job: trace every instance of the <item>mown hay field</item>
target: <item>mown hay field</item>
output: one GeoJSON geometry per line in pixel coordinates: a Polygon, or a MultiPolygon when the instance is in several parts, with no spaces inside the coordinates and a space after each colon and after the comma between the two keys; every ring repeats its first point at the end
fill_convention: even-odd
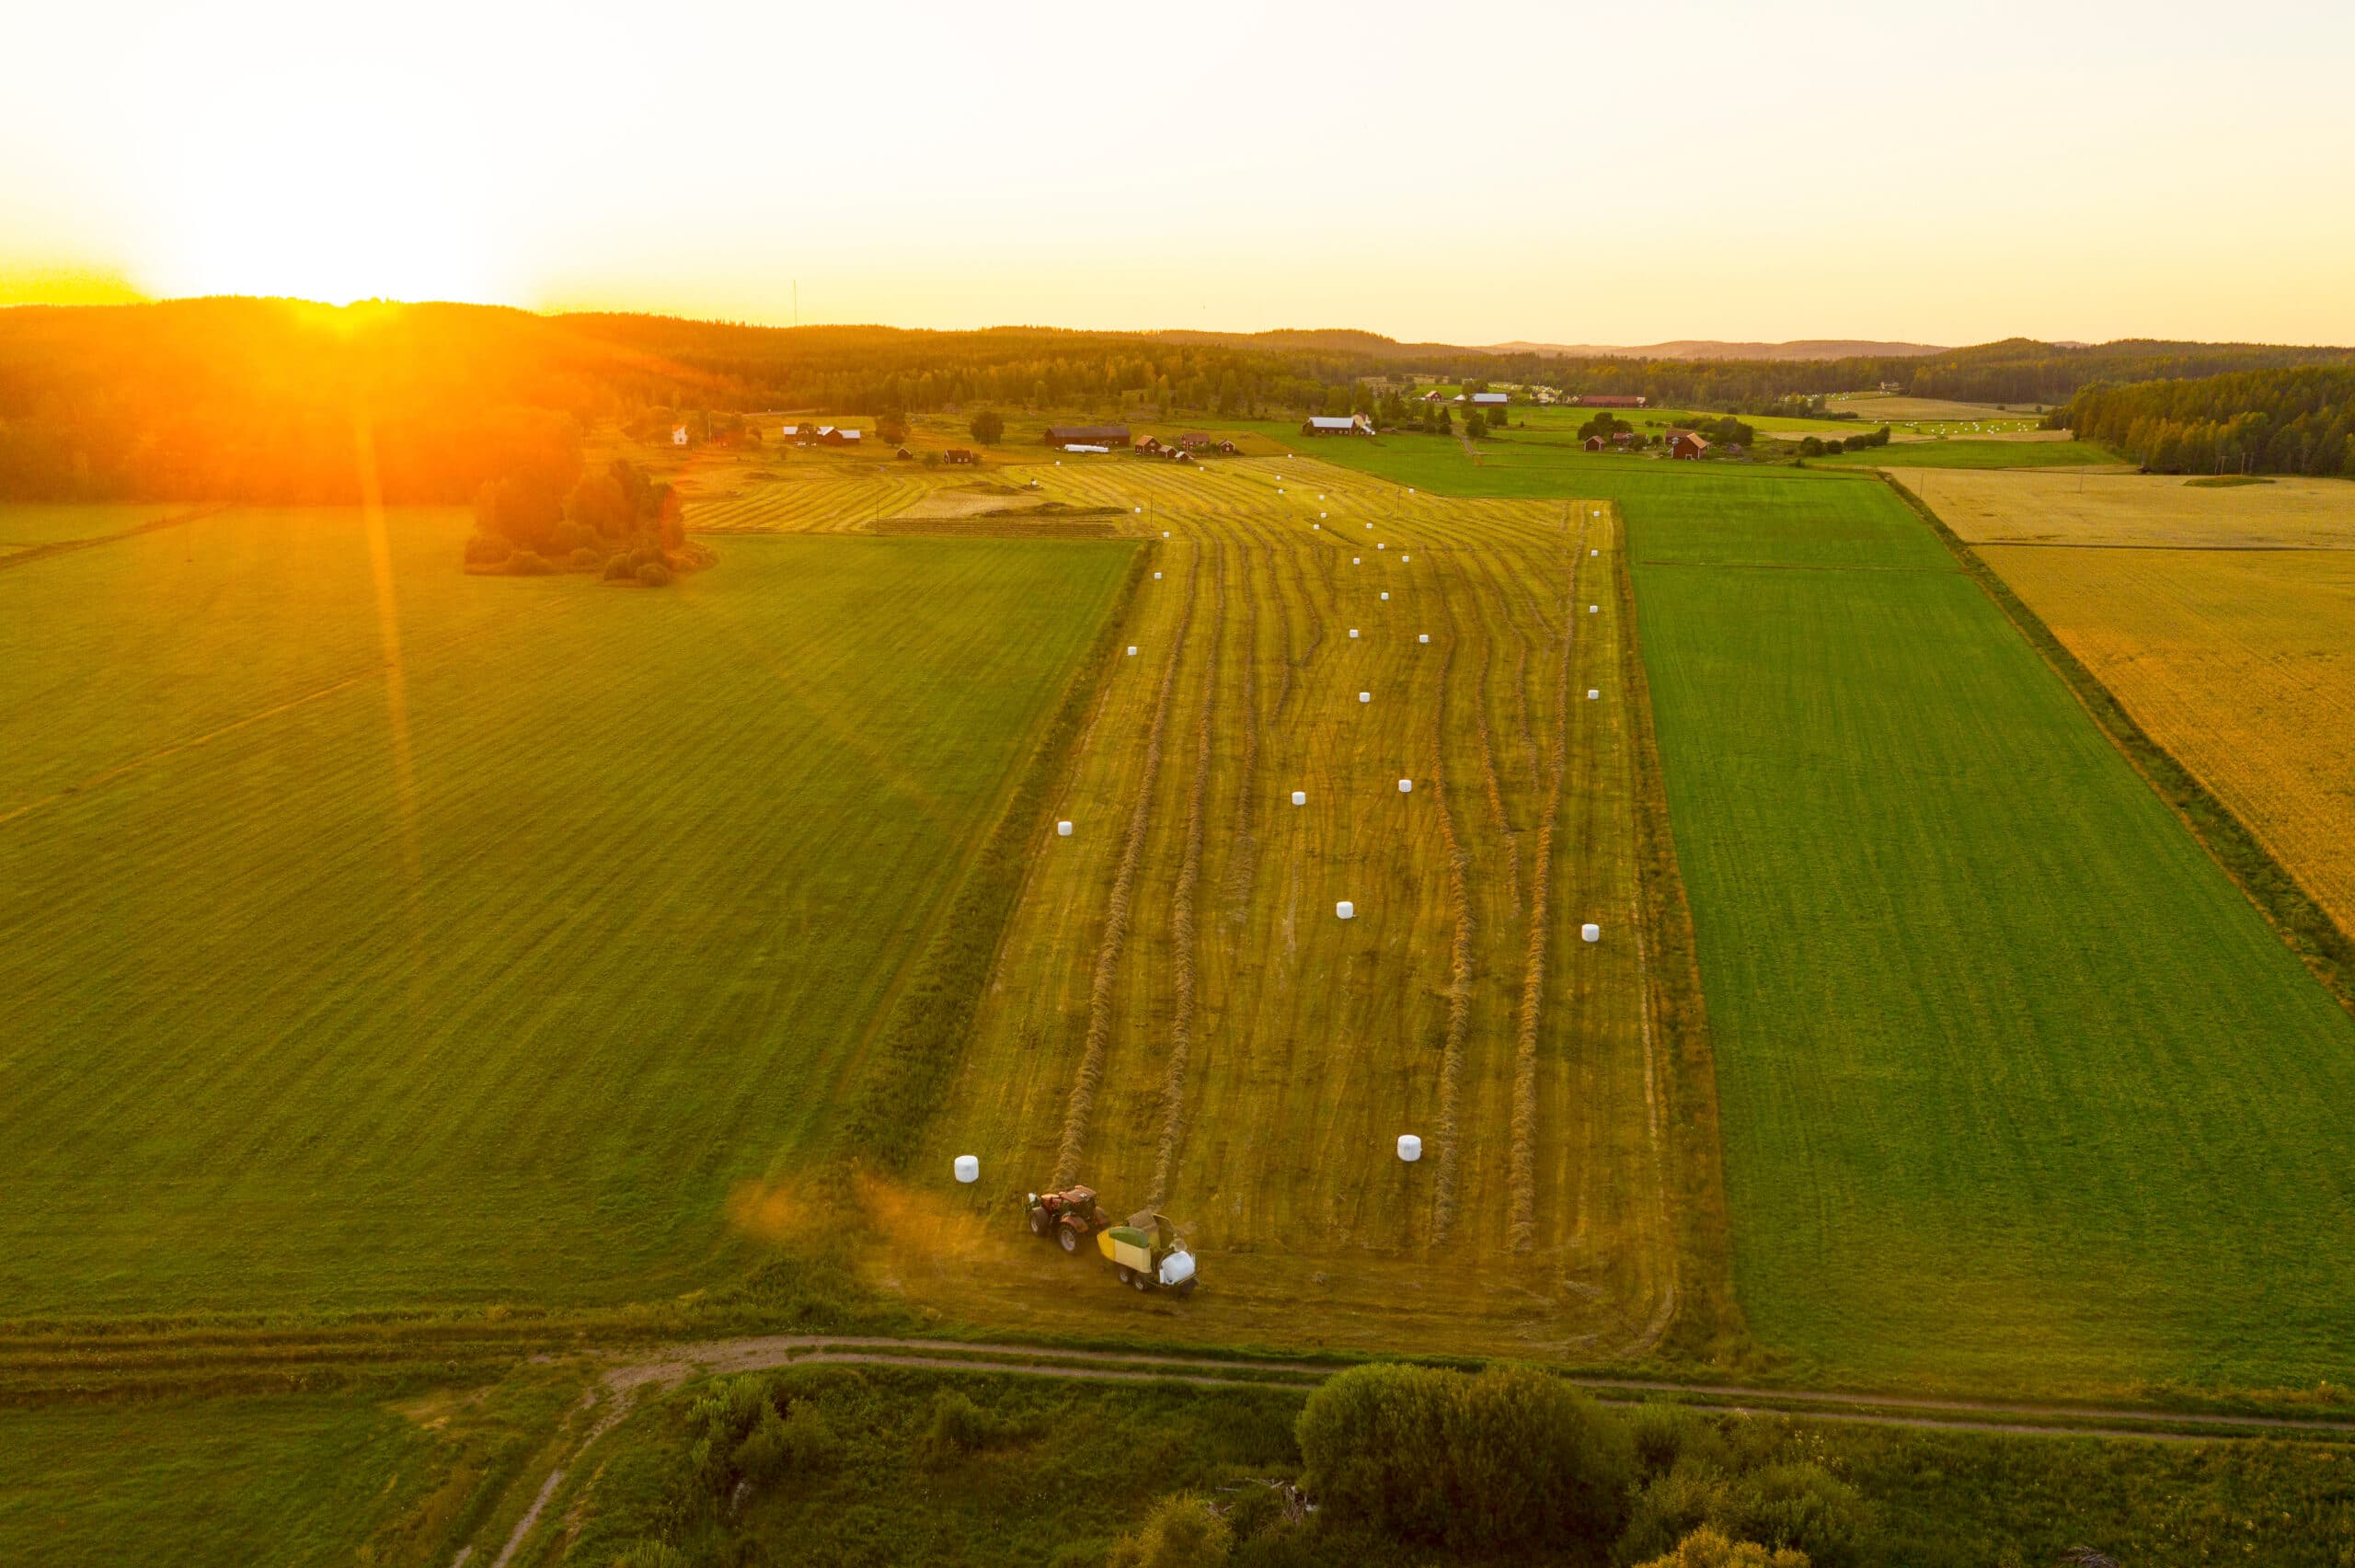
{"type": "Polygon", "coordinates": [[[2264,548],[2355,548],[2355,485],[2334,479],[2283,477],[2255,485],[2211,488],[2174,476],[2131,475],[1909,475],[1902,457],[1889,462],[1898,479],[1928,499],[1942,521],[1968,544],[2034,543],[2089,546],[2204,546],[2238,550],[2264,548]]]}
{"type": "Polygon", "coordinates": [[[1927,529],[1883,487],[1802,475],[1775,490],[1706,472],[1626,499],[1641,635],[1680,860],[1694,909],[1722,1097],[1737,1287],[1751,1325],[1767,1345],[1839,1377],[2093,1389],[2142,1383],[2305,1385],[2355,1371],[2355,1194],[2343,1156],[2355,1143],[2355,1027],[1927,529]]]}
{"type": "Polygon", "coordinates": [[[642,1299],[707,1284],[752,1253],[727,1218],[729,1191],[834,1137],[869,1027],[924,939],[1117,594],[1134,545],[776,537],[723,542],[723,563],[658,593],[580,579],[467,577],[458,569],[463,512],[396,511],[385,530],[380,577],[359,510],[237,510],[0,571],[0,1148],[8,1150],[8,1202],[0,1207],[0,1318],[516,1300],[549,1306],[642,1299]]]}
{"type": "Polygon", "coordinates": [[[1634,1354],[1657,1342],[1678,1301],[1669,1181],[1671,1073],[1648,1026],[1645,957],[1635,902],[1635,766],[1616,580],[1621,540],[1610,509],[1553,503],[1404,501],[1391,486],[1298,458],[1181,466],[1109,457],[1031,467],[1048,500],[1125,513],[1155,552],[1116,662],[1034,841],[1035,859],[965,1053],[898,1185],[869,1192],[891,1241],[869,1253],[877,1276],[952,1312],[1051,1328],[1269,1343],[1634,1354]],[[1203,1289],[1185,1302],[1129,1294],[1092,1262],[1074,1264],[1023,1231],[1023,1195],[1074,1179],[1095,1185],[1116,1215],[1155,1204],[1188,1229],[1203,1261],[1203,1289]],[[954,1155],[978,1153],[984,1178],[970,1192],[946,1180],[954,1155]],[[1419,1135],[1423,1160],[1402,1163],[1396,1139],[1419,1135]]]}
{"type": "Polygon", "coordinates": [[[1887,447],[1870,448],[1806,459],[1810,465],[1845,467],[1982,470],[2062,468],[2111,474],[2131,473],[2133,467],[2108,450],[2094,443],[2069,440],[1994,439],[1966,436],[1936,441],[1895,441],[1887,447]]]}
{"type": "Polygon", "coordinates": [[[2102,490],[2103,514],[2073,517],[2057,527],[2032,493],[2012,498],[2015,512],[1990,524],[1985,509],[2003,507],[2004,495],[1974,489],[1956,509],[1981,542],[1973,547],[2156,740],[2214,792],[2344,931],[2355,932],[2355,485],[2315,479],[2292,485],[2204,490],[2165,481],[2102,490]],[[2062,534],[2060,543],[2002,543],[2008,530],[2062,534]],[[2286,536],[2338,540],[2302,548],[2276,543],[2286,536]],[[2118,519],[2108,509],[2138,501],[2144,507],[2118,519]],[[2154,547],[2154,542],[2196,540],[2199,547],[2154,547]],[[2233,549],[2244,538],[2268,547],[2233,549]]]}

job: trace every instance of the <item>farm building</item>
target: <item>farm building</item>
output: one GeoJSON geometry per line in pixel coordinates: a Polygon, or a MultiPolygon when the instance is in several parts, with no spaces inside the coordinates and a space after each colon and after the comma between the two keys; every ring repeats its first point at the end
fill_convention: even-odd
{"type": "Polygon", "coordinates": [[[1508,394],[1500,392],[1482,392],[1472,395],[1471,402],[1476,406],[1505,406],[1509,401],[1508,394]]]}
{"type": "Polygon", "coordinates": [[[1427,403],[1435,403],[1446,400],[1445,395],[1435,388],[1426,391],[1421,396],[1421,400],[1427,403]]]}
{"type": "Polygon", "coordinates": [[[913,455],[909,449],[902,446],[895,450],[894,458],[899,461],[907,461],[912,459],[913,455]]]}
{"type": "Polygon", "coordinates": [[[1585,450],[1591,452],[1599,452],[1605,450],[1606,443],[1602,436],[1589,436],[1584,442],[1585,450]]]}
{"type": "Polygon", "coordinates": [[[1309,436],[1362,435],[1371,437],[1375,433],[1373,424],[1367,417],[1361,414],[1346,417],[1312,417],[1303,423],[1301,433],[1309,436]]]}
{"type": "Polygon", "coordinates": [[[683,447],[688,444],[689,437],[687,427],[683,425],[672,428],[672,440],[673,445],[683,447]]]}
{"type": "Polygon", "coordinates": [[[977,454],[970,449],[951,448],[945,452],[943,461],[950,464],[973,464],[977,463],[977,454]]]}
{"type": "Polygon", "coordinates": [[[1177,438],[1177,443],[1180,448],[1190,451],[1208,447],[1213,444],[1212,436],[1205,432],[1195,431],[1182,434],[1177,438]]]}
{"type": "Polygon", "coordinates": [[[1087,425],[1084,426],[1049,426],[1044,434],[1045,444],[1056,447],[1081,445],[1107,448],[1130,446],[1132,439],[1130,429],[1124,425],[1087,425]]]}
{"type": "Polygon", "coordinates": [[[1670,457],[1673,459],[1698,460],[1708,451],[1710,443],[1695,432],[1688,429],[1672,429],[1667,432],[1666,440],[1670,457]]]}
{"type": "Polygon", "coordinates": [[[1149,434],[1135,441],[1132,450],[1140,454],[1158,455],[1165,451],[1164,443],[1155,437],[1149,434]]]}
{"type": "Polygon", "coordinates": [[[819,429],[817,440],[821,445],[845,446],[859,444],[863,432],[856,429],[822,425],[819,429]]]}
{"type": "Polygon", "coordinates": [[[1641,408],[1647,406],[1647,397],[1640,395],[1580,395],[1567,400],[1569,406],[1590,407],[1616,408],[1620,407],[1641,408]]]}
{"type": "Polygon", "coordinates": [[[1230,455],[1235,455],[1239,453],[1239,445],[1232,440],[1222,440],[1216,443],[1216,448],[1222,454],[1230,455]]]}

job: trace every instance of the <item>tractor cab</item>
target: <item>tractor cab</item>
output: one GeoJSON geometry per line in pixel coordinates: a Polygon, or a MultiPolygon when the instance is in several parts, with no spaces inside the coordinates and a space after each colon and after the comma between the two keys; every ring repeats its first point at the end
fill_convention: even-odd
{"type": "Polygon", "coordinates": [[[1054,1193],[1028,1195],[1028,1225],[1034,1236],[1053,1240],[1066,1253],[1075,1253],[1083,1239],[1102,1230],[1109,1221],[1098,1211],[1097,1192],[1083,1185],[1054,1193]]]}
{"type": "Polygon", "coordinates": [[[1196,1285],[1195,1260],[1168,1219],[1158,1212],[1143,1211],[1131,1217],[1127,1224],[1104,1230],[1097,1238],[1100,1253],[1112,1264],[1120,1279],[1142,1292],[1162,1288],[1181,1295],[1190,1293],[1196,1285]]]}

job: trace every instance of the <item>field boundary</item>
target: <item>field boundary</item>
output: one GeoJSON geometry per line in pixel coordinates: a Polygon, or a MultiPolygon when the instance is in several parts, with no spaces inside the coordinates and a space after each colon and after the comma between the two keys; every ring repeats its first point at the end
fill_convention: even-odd
{"type": "Polygon", "coordinates": [[[871,1162],[890,1170],[906,1159],[953,1076],[978,1001],[996,964],[1005,930],[1029,877],[1027,847],[1045,830],[1042,810],[1047,795],[1062,773],[1095,695],[1110,668],[1119,636],[1155,550],[1137,550],[1085,657],[1067,681],[1051,724],[1028,753],[976,861],[943,905],[949,917],[935,925],[919,965],[908,976],[876,1037],[879,1048],[869,1055],[841,1150],[858,1150],[871,1162]]]}
{"type": "Polygon", "coordinates": [[[192,523],[230,509],[231,503],[211,503],[111,532],[33,545],[0,556],[0,569],[29,566],[37,561],[167,529],[192,523]]]}
{"type": "Polygon", "coordinates": [[[1928,524],[1971,578],[2066,684],[2102,732],[2137,771],[2340,1006],[2355,1014],[2355,943],[2266,847],[2252,830],[2188,768],[2143,729],[2122,703],[2062,641],[2008,584],[1917,495],[1891,475],[1882,476],[1901,499],[1928,524]]]}
{"type": "Polygon", "coordinates": [[[1656,736],[1648,670],[1643,657],[1633,575],[1634,540],[1624,509],[1612,502],[1620,527],[1611,571],[1623,639],[1638,906],[1645,956],[1643,984],[1648,1024],[1666,1045],[1669,1178],[1674,1191],[1671,1244],[1676,1310],[1663,1336],[1670,1348],[1683,1354],[1717,1360],[1750,1347],[1750,1336],[1731,1280],[1731,1224],[1724,1184],[1714,1051],[1697,954],[1697,940],[1679,864],[1656,736]]]}

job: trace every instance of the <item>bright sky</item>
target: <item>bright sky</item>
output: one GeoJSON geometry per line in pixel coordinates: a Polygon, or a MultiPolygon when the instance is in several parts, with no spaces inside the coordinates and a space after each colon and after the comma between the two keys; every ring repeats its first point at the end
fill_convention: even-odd
{"type": "Polygon", "coordinates": [[[1022,322],[1087,327],[1361,326],[1407,338],[1639,343],[1671,338],[2100,338],[2136,336],[2355,343],[2355,4],[1951,0],[1945,4],[1380,4],[1139,7],[953,4],[263,4],[251,0],[69,6],[51,0],[0,25],[0,303],[228,292],[505,302],[537,308],[612,307],[780,323],[799,320],[954,327],[1022,322]]]}

